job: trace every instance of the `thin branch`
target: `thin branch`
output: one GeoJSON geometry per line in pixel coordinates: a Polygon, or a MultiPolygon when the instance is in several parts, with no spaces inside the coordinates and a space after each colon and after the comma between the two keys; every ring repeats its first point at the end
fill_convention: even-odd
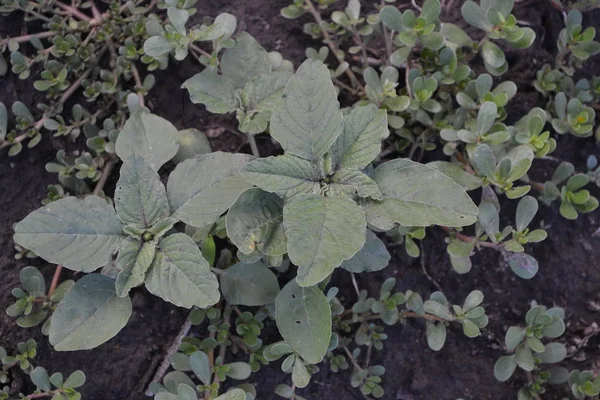
{"type": "Polygon", "coordinates": [[[112,171],[118,160],[118,157],[112,156],[105,165],[101,174],[100,178],[97,183],[91,195],[99,195],[107,181],[112,171]]]}
{"type": "Polygon", "coordinates": [[[142,82],[138,71],[135,65],[133,63],[131,64],[132,72],[136,85],[136,91],[141,108],[145,106],[144,95],[140,92],[143,88],[142,82]]]}
{"type": "Polygon", "coordinates": [[[55,4],[60,8],[81,20],[90,23],[92,20],[92,18],[78,10],[77,8],[70,6],[67,5],[59,1],[55,1],[55,4]]]}
{"type": "MultiPolygon", "coordinates": [[[[323,28],[323,22],[320,14],[315,8],[311,0],[305,0],[305,4],[308,10],[313,17],[323,36],[325,42],[333,53],[340,65],[345,62],[344,58],[340,56],[340,50],[332,39],[328,31],[323,28]]],[[[351,68],[347,68],[345,72],[346,74],[354,85],[364,92],[364,86],[360,82],[354,73],[351,68]]]]}
{"type": "Polygon", "coordinates": [[[360,297],[360,292],[358,284],[356,278],[355,273],[352,272],[350,273],[353,286],[355,291],[357,295],[357,297],[360,297]]]}
{"type": "Polygon", "coordinates": [[[24,35],[12,38],[8,38],[3,40],[0,40],[0,45],[4,45],[8,43],[10,41],[14,41],[18,43],[21,43],[26,42],[34,38],[40,39],[47,38],[55,36],[59,34],[59,32],[53,31],[44,31],[46,32],[42,32],[33,34],[24,35]]]}
{"type": "Polygon", "coordinates": [[[478,240],[477,238],[465,235],[459,232],[453,231],[450,227],[441,226],[441,228],[459,240],[466,243],[474,244],[479,247],[492,248],[498,250],[502,249],[505,246],[501,243],[492,243],[478,240]]]}
{"type": "Polygon", "coordinates": [[[61,273],[63,268],[59,263],[56,267],[51,283],[51,285],[48,291],[48,297],[51,297],[57,288],[61,273]]]}
{"type": "Polygon", "coordinates": [[[150,385],[153,383],[159,383],[167,371],[170,365],[170,360],[171,356],[177,353],[181,344],[183,340],[188,334],[192,326],[191,313],[190,313],[181,328],[178,334],[167,351],[167,353],[163,361],[158,368],[147,389],[146,394],[147,396],[151,396],[150,385]]]}
{"type": "Polygon", "coordinates": [[[251,148],[252,153],[255,158],[260,158],[260,153],[256,142],[255,135],[251,134],[248,134],[247,138],[248,140],[248,142],[251,148]]]}

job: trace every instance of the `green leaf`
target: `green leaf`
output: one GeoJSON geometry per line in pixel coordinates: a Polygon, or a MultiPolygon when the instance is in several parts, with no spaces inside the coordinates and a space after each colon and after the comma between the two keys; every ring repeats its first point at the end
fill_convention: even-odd
{"type": "Polygon", "coordinates": [[[475,291],[470,292],[465,301],[462,307],[465,312],[466,312],[473,309],[478,306],[483,302],[484,296],[482,292],[478,290],[473,290],[475,291]]]}
{"type": "MultiPolygon", "coordinates": [[[[485,64],[490,67],[494,69],[502,69],[506,65],[506,61],[504,53],[501,48],[489,40],[485,40],[482,49],[482,54],[485,64]]],[[[500,75],[498,72],[493,75],[500,75]]]]}
{"type": "Polygon", "coordinates": [[[151,228],[157,221],[170,215],[170,211],[165,188],[158,175],[149,162],[137,153],[131,153],[125,160],[121,168],[120,175],[115,191],[114,201],[118,217],[124,225],[132,224],[142,228],[151,228]]]}
{"type": "Polygon", "coordinates": [[[395,222],[405,226],[428,226],[434,224],[457,227],[470,225],[477,221],[478,208],[462,188],[451,179],[440,172],[425,165],[417,163],[407,159],[399,159],[382,164],[375,169],[371,178],[378,184],[384,198],[383,202],[371,201],[364,205],[368,222],[379,229],[386,230],[393,228],[395,222]]]}
{"type": "Polygon", "coordinates": [[[343,130],[342,119],[336,92],[330,77],[329,71],[323,63],[315,59],[308,59],[299,68],[296,73],[289,81],[282,99],[272,112],[271,123],[271,134],[281,145],[287,153],[312,161],[316,161],[326,153],[343,130]]]}
{"type": "Polygon", "coordinates": [[[441,161],[435,161],[426,164],[427,166],[439,171],[450,178],[458,184],[463,187],[464,190],[469,191],[481,187],[482,183],[481,179],[474,175],[467,172],[457,164],[451,162],[441,161]]]}
{"type": "Polygon", "coordinates": [[[509,159],[511,162],[511,171],[509,177],[506,179],[510,182],[513,182],[519,179],[525,175],[531,166],[533,160],[535,156],[530,146],[526,145],[520,145],[510,150],[499,162],[500,163],[505,159],[509,159]]]}
{"type": "Polygon", "coordinates": [[[207,354],[202,351],[196,351],[190,355],[190,366],[195,375],[197,376],[204,385],[210,385],[211,381],[211,368],[209,360],[207,354]]]}
{"type": "Polygon", "coordinates": [[[484,10],[478,5],[474,1],[468,0],[463,5],[461,8],[462,15],[465,20],[471,25],[482,30],[486,31],[490,31],[493,27],[488,21],[486,13],[486,10],[484,10]]]}
{"type": "Polygon", "coordinates": [[[431,321],[426,321],[426,336],[428,345],[432,350],[437,351],[441,350],[445,343],[447,333],[444,323],[435,323],[431,321]]]}
{"type": "Polygon", "coordinates": [[[212,223],[232,205],[241,193],[252,187],[239,173],[242,167],[251,159],[250,155],[215,152],[184,161],[178,165],[169,177],[167,188],[167,194],[173,217],[195,227],[202,227],[212,223]]]}
{"type": "Polygon", "coordinates": [[[515,326],[511,326],[508,330],[505,338],[506,346],[508,350],[513,350],[522,342],[526,335],[527,329],[515,326]]]}
{"type": "Polygon", "coordinates": [[[31,371],[30,376],[31,381],[35,384],[37,388],[44,392],[49,392],[51,389],[51,384],[49,378],[48,372],[42,367],[39,366],[31,371]]]}
{"type": "Polygon", "coordinates": [[[478,326],[475,323],[469,319],[462,319],[461,322],[463,327],[463,331],[466,336],[470,338],[478,337],[480,334],[480,330],[478,326]]]}
{"type": "Polygon", "coordinates": [[[489,201],[484,201],[479,207],[479,213],[478,220],[481,226],[484,230],[488,236],[492,237],[492,241],[496,241],[495,235],[499,232],[499,227],[500,217],[498,211],[493,203],[489,201]]]}
{"type": "Polygon", "coordinates": [[[330,341],[332,325],[330,305],[324,294],[316,287],[301,287],[294,281],[290,281],[281,291],[275,300],[275,318],[279,331],[287,343],[305,360],[311,364],[316,364],[322,361],[326,353],[330,341]]]}
{"type": "Polygon", "coordinates": [[[503,356],[499,358],[495,364],[494,369],[494,375],[498,381],[503,382],[507,381],[513,374],[517,366],[514,354],[509,356],[503,356]]]}
{"type": "Polygon", "coordinates": [[[169,121],[153,114],[145,113],[134,113],[127,121],[117,138],[115,145],[115,149],[117,154],[122,160],[126,160],[130,154],[137,153],[147,160],[155,171],[159,171],[160,167],[173,158],[178,151],[177,130],[169,121]]]}
{"type": "Polygon", "coordinates": [[[516,216],[516,229],[520,232],[526,229],[529,225],[533,219],[537,212],[539,207],[538,202],[534,197],[530,196],[524,196],[519,202],[517,207],[516,216]]]}
{"type": "Polygon", "coordinates": [[[146,274],[152,263],[156,252],[156,244],[153,242],[142,242],[132,238],[127,238],[121,246],[117,259],[117,265],[121,270],[118,275],[116,281],[116,292],[119,297],[126,297],[131,289],[140,285],[144,282],[146,274]]]}
{"type": "Polygon", "coordinates": [[[182,87],[188,90],[190,95],[191,101],[195,104],[199,103],[204,104],[207,110],[212,113],[223,114],[235,111],[237,107],[237,102],[235,96],[235,87],[234,83],[229,77],[219,74],[211,68],[207,68],[190,78],[183,83],[182,87]]]}
{"type": "Polygon", "coordinates": [[[394,6],[389,5],[382,8],[379,15],[381,22],[388,28],[395,31],[399,32],[404,30],[404,26],[402,24],[401,19],[402,15],[398,8],[394,6]]]}
{"type": "Polygon", "coordinates": [[[269,255],[284,255],[287,251],[287,240],[283,228],[283,211],[284,201],[279,196],[264,191],[258,188],[252,188],[242,193],[228,212],[226,219],[227,235],[240,251],[246,254],[250,254],[258,249],[263,253],[269,255]]]}
{"type": "Polygon", "coordinates": [[[321,172],[317,164],[308,161],[292,155],[285,154],[280,156],[261,158],[254,160],[245,166],[241,172],[244,178],[266,191],[274,193],[285,198],[291,198],[300,194],[315,194],[320,193],[320,180],[322,179],[321,172]]]}
{"type": "Polygon", "coordinates": [[[72,373],[66,380],[63,385],[64,388],[71,389],[75,389],[80,387],[84,385],[86,380],[85,374],[81,370],[77,370],[72,373]]]}
{"type": "Polygon", "coordinates": [[[93,195],[81,200],[71,196],[51,203],[33,212],[20,222],[15,225],[14,241],[22,247],[29,249],[42,258],[54,264],[61,264],[65,267],[76,271],[89,272],[107,264],[112,258],[112,254],[120,245],[124,237],[122,233],[122,226],[114,210],[104,199],[93,195]]]}
{"type": "Polygon", "coordinates": [[[561,336],[565,331],[565,325],[563,320],[559,318],[553,318],[553,320],[550,324],[546,325],[542,329],[542,336],[550,338],[556,338],[561,336]]]}
{"type": "Polygon", "coordinates": [[[485,102],[481,107],[478,113],[477,118],[477,132],[480,134],[484,134],[489,132],[498,116],[496,103],[491,102],[485,102]]]}
{"type": "Polygon", "coordinates": [[[127,297],[123,298],[118,297],[115,291],[115,281],[103,275],[97,274],[89,274],[79,279],[58,305],[55,311],[52,315],[49,334],[49,341],[57,351],[85,350],[94,348],[112,338],[125,326],[132,312],[131,300],[127,297]]]}
{"type": "Polygon", "coordinates": [[[386,267],[390,261],[391,257],[383,241],[377,237],[377,235],[370,230],[366,230],[366,241],[362,249],[351,258],[342,262],[341,267],[348,271],[356,273],[371,272],[378,271],[386,267]]]}
{"type": "Polygon", "coordinates": [[[532,371],[535,367],[535,361],[532,353],[529,347],[525,344],[522,344],[516,347],[515,354],[515,360],[520,367],[526,371],[532,371]]]}
{"type": "Polygon", "coordinates": [[[339,169],[331,178],[331,182],[323,189],[328,196],[337,196],[350,198],[354,198],[356,194],[363,198],[370,197],[375,200],[382,200],[383,198],[378,186],[370,177],[361,171],[349,169],[339,169]]]}
{"type": "Polygon", "coordinates": [[[199,130],[191,128],[191,129],[182,130],[177,132],[178,138],[179,148],[177,153],[171,161],[178,164],[188,159],[212,152],[210,143],[204,134],[199,130]]]}
{"type": "Polygon", "coordinates": [[[537,272],[539,268],[537,260],[533,257],[525,253],[509,253],[504,255],[505,260],[511,269],[515,274],[523,279],[530,279],[534,277],[537,272]]]}
{"type": "Polygon", "coordinates": [[[145,41],[143,46],[145,54],[151,57],[158,58],[168,54],[176,48],[176,44],[163,36],[151,36],[145,41]]]}
{"type": "Polygon", "coordinates": [[[424,310],[428,313],[450,321],[454,320],[454,317],[450,311],[447,305],[442,304],[439,302],[432,300],[428,300],[424,302],[424,310]]]}
{"type": "Polygon", "coordinates": [[[439,18],[441,11],[441,5],[439,0],[427,0],[423,3],[420,17],[424,18],[427,24],[433,23],[439,18]]]}
{"type": "Polygon", "coordinates": [[[32,295],[36,297],[44,297],[46,289],[45,280],[43,276],[40,271],[36,268],[31,266],[27,266],[19,272],[20,281],[24,289],[32,295]]]}
{"type": "Polygon", "coordinates": [[[248,397],[246,397],[246,394],[243,389],[234,388],[219,396],[214,399],[215,400],[244,400],[248,397]]]}
{"type": "Polygon", "coordinates": [[[301,388],[308,386],[311,376],[306,367],[303,361],[298,357],[296,357],[295,360],[292,372],[292,381],[296,387],[301,388]]]}
{"type": "Polygon", "coordinates": [[[251,35],[246,32],[241,32],[237,37],[235,45],[224,52],[221,61],[221,69],[223,74],[232,80],[236,88],[242,88],[250,81],[261,74],[271,72],[271,62],[267,52],[251,35]]]}
{"type": "Polygon", "coordinates": [[[233,379],[238,380],[244,380],[248,378],[252,372],[249,364],[244,362],[235,362],[226,364],[224,364],[230,368],[226,373],[227,376],[233,379]]]}
{"type": "Polygon", "coordinates": [[[180,307],[189,308],[196,306],[200,308],[206,308],[218,302],[219,298],[218,283],[216,278],[210,270],[208,263],[202,256],[201,251],[188,235],[177,233],[162,239],[159,243],[155,257],[146,278],[146,287],[152,293],[180,307]]]}
{"type": "Polygon", "coordinates": [[[331,152],[333,168],[337,169],[342,168],[361,170],[367,167],[377,156],[381,150],[381,144],[382,140],[388,137],[389,133],[387,119],[387,112],[384,110],[380,110],[372,104],[367,106],[354,108],[344,119],[343,124],[343,132],[332,145],[331,152]]]}
{"type": "Polygon", "coordinates": [[[548,364],[553,363],[557,363],[565,359],[567,354],[565,345],[561,343],[556,342],[552,342],[545,345],[545,350],[541,353],[535,355],[543,363],[548,364]]]}
{"type": "Polygon", "coordinates": [[[260,261],[252,264],[238,263],[226,269],[219,271],[221,290],[226,301],[231,304],[235,305],[254,306],[260,306],[273,303],[280,291],[276,275],[260,261]]]}
{"type": "Polygon", "coordinates": [[[299,267],[297,281],[302,286],[309,286],[317,284],[326,278],[343,261],[352,258],[364,245],[366,238],[366,223],[364,214],[360,208],[354,201],[339,197],[324,197],[317,195],[298,195],[284,206],[284,225],[286,234],[288,238],[288,254],[291,261],[299,267]]]}

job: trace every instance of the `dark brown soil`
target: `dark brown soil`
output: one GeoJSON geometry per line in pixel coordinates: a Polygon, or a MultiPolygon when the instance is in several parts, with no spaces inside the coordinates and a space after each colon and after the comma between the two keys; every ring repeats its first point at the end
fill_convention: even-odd
{"type": "MultiPolygon", "coordinates": [[[[432,228],[423,242],[423,260],[408,258],[401,247],[392,248],[393,260],[385,271],[359,278],[359,284],[375,296],[382,281],[391,276],[397,278],[399,290],[411,289],[427,296],[437,288],[423,275],[423,265],[451,301],[460,303],[472,289],[483,290],[490,324],[481,337],[469,340],[459,330],[451,329],[446,346],[438,353],[428,350],[424,336],[424,323],[415,321],[385,329],[388,336],[384,352],[374,352],[373,361],[387,368],[384,379],[385,399],[516,399],[517,384],[497,382],[493,376],[493,364],[502,353],[501,347],[506,328],[522,321],[531,301],[565,307],[567,311],[568,331],[563,339],[571,349],[584,328],[600,319],[591,302],[600,302],[600,248],[596,232],[600,225],[600,212],[596,211],[571,222],[561,218],[556,206],[541,206],[538,221],[543,220],[550,234],[546,242],[527,247],[540,263],[539,275],[529,281],[519,279],[507,269],[498,253],[491,250],[481,251],[473,258],[474,268],[468,275],[458,276],[451,268],[445,249],[443,232],[432,228]]],[[[117,337],[96,349],[87,352],[63,353],[53,351],[37,328],[26,330],[17,327],[12,319],[0,311],[0,345],[13,351],[18,342],[30,337],[38,340],[40,350],[36,362],[50,370],[68,373],[76,369],[83,369],[88,378],[82,396],[89,400],[142,400],[145,387],[185,319],[186,311],[170,305],[138,289],[133,296],[134,312],[128,325],[117,337]]],[[[45,172],[43,164],[52,160],[62,141],[45,138],[39,146],[14,158],[0,157],[0,249],[0,309],[4,310],[11,302],[10,290],[18,285],[18,271],[29,263],[13,259],[12,225],[38,206],[48,184],[55,183],[55,176],[45,172]]],[[[236,134],[234,116],[212,116],[200,106],[191,104],[185,91],[179,89],[181,83],[201,69],[189,59],[155,75],[160,83],[150,96],[149,103],[154,112],[169,119],[180,129],[195,127],[207,132],[215,149],[249,152],[242,137],[236,134]]],[[[237,16],[243,29],[254,35],[266,49],[279,51],[296,65],[303,60],[306,46],[320,47],[320,43],[309,39],[301,32],[305,20],[291,21],[279,17],[279,9],[288,4],[290,0],[212,0],[197,3],[198,16],[229,12],[237,16]]],[[[512,68],[505,78],[517,82],[519,93],[511,103],[510,114],[515,120],[541,101],[531,84],[536,69],[553,58],[555,40],[563,24],[560,15],[543,0],[521,1],[516,10],[517,17],[532,24],[538,35],[536,43],[527,51],[506,53],[512,68]]],[[[349,385],[349,372],[334,374],[324,364],[311,385],[300,393],[310,399],[362,399],[360,393],[349,385]]],[[[573,163],[579,171],[584,171],[587,155],[600,155],[600,149],[593,139],[577,139],[571,136],[560,136],[558,150],[553,156],[573,163]]],[[[24,82],[9,74],[0,80],[0,100],[8,105],[17,99],[32,105],[38,100],[31,88],[31,80],[24,82]]],[[[259,385],[259,399],[276,399],[273,390],[277,384],[290,381],[276,363],[251,378],[259,385]]],[[[593,338],[566,362],[569,367],[581,369],[598,368],[600,339],[593,338]]],[[[13,17],[0,17],[0,34],[20,33],[23,24],[13,17]]],[[[532,176],[539,180],[547,178],[556,165],[541,159],[534,166],[532,176]]],[[[338,271],[333,280],[352,302],[354,297],[348,275],[338,271]]],[[[445,10],[445,20],[455,21],[460,15],[460,0],[443,2],[453,6],[445,10]]],[[[30,264],[40,267],[47,277],[52,276],[53,266],[34,260],[30,264]]],[[[596,59],[589,63],[584,72],[588,77],[597,72],[600,61],[596,59]]],[[[586,22],[600,26],[600,12],[586,13],[586,22]]],[[[259,145],[266,154],[274,148],[269,138],[259,138],[259,145]]],[[[560,398],[562,392],[554,389],[544,399],[560,398]]],[[[514,205],[507,205],[510,215],[514,215],[514,205]]],[[[600,196],[600,190],[593,188],[593,195],[600,196]]]]}

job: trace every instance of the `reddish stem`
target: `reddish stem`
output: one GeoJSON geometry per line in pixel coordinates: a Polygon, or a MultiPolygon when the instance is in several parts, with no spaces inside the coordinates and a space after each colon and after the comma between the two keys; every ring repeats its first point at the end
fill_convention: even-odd
{"type": "Polygon", "coordinates": [[[48,293],[48,297],[52,296],[58,285],[59,280],[63,267],[59,264],[56,268],[53,277],[48,293]]]}

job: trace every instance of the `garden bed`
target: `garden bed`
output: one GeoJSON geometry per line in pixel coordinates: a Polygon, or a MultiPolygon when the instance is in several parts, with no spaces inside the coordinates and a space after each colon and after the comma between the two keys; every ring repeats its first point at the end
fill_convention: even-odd
{"type": "MultiPolygon", "coordinates": [[[[515,383],[500,383],[493,376],[494,361],[503,353],[501,349],[507,327],[520,324],[532,299],[547,306],[557,305],[566,309],[567,332],[562,339],[571,351],[567,363],[571,368],[599,370],[600,337],[593,337],[579,347],[586,328],[599,321],[600,299],[600,210],[584,215],[572,222],[562,218],[555,203],[552,208],[541,205],[536,221],[543,220],[549,236],[543,243],[528,245],[528,251],[539,261],[540,271],[532,280],[523,280],[512,274],[498,252],[482,249],[473,258],[474,269],[463,277],[455,273],[446,254],[445,234],[441,229],[431,228],[422,244],[422,257],[415,259],[406,256],[403,247],[390,247],[391,263],[384,271],[358,276],[358,285],[375,295],[385,278],[396,277],[398,290],[412,289],[426,296],[440,287],[451,302],[460,303],[471,290],[480,289],[485,295],[484,304],[491,322],[479,338],[469,339],[452,329],[443,350],[435,353],[427,348],[422,320],[416,320],[386,328],[389,337],[382,352],[374,352],[373,361],[387,368],[383,383],[384,399],[513,399],[518,388],[515,383]]],[[[113,339],[93,350],[68,353],[53,351],[37,327],[27,330],[17,327],[12,318],[0,312],[0,346],[11,348],[28,337],[34,337],[39,343],[38,364],[50,370],[69,372],[79,368],[87,374],[87,381],[81,392],[86,400],[126,399],[131,400],[143,399],[146,388],[185,319],[188,312],[151,295],[141,287],[133,292],[133,315],[125,329],[113,339]]],[[[13,259],[12,225],[38,207],[48,184],[55,183],[55,175],[47,173],[44,167],[65,144],[64,139],[52,139],[46,134],[41,144],[12,158],[0,157],[0,249],[0,310],[6,309],[12,300],[10,292],[19,282],[19,270],[29,263],[13,259]]],[[[191,104],[187,91],[179,88],[184,81],[199,71],[199,65],[189,58],[156,74],[160,85],[149,93],[147,103],[154,113],[169,120],[179,129],[196,127],[208,135],[214,150],[251,152],[241,136],[235,133],[234,115],[221,116],[209,114],[202,106],[191,104]]],[[[278,12],[289,0],[226,0],[198,2],[196,16],[215,16],[221,12],[229,12],[237,17],[240,25],[267,49],[279,51],[297,67],[303,59],[306,46],[319,47],[320,43],[302,34],[302,22],[285,20],[278,12]]],[[[519,2],[514,12],[518,19],[528,22],[539,36],[528,50],[506,52],[510,68],[502,79],[515,81],[520,91],[508,106],[511,124],[542,100],[532,85],[537,69],[554,57],[556,39],[563,19],[545,0],[519,2]]],[[[361,393],[349,385],[349,372],[333,373],[323,364],[309,387],[298,392],[308,399],[362,399],[361,393]]],[[[600,148],[593,138],[579,139],[569,135],[558,136],[558,150],[551,156],[573,163],[577,171],[584,171],[587,157],[593,153],[600,158],[600,148]]],[[[10,105],[16,99],[34,105],[37,99],[30,80],[21,82],[13,73],[0,79],[0,101],[10,105]]],[[[290,379],[275,362],[251,378],[258,383],[260,399],[276,399],[274,388],[290,379]]],[[[331,280],[342,289],[342,296],[354,302],[355,296],[348,274],[338,270],[331,280]]],[[[543,181],[556,166],[552,160],[535,160],[531,176],[543,181]]],[[[0,18],[0,34],[20,33],[23,25],[12,16],[0,18]]],[[[442,13],[442,20],[459,21],[460,13],[458,4],[442,13]]],[[[600,70],[600,60],[596,57],[586,64],[583,75],[587,77],[600,70]]],[[[39,267],[49,280],[54,266],[35,258],[30,264],[39,267]]],[[[586,23],[600,28],[600,10],[584,14],[586,23]]],[[[275,151],[269,137],[258,137],[258,144],[263,152],[275,151]]],[[[555,389],[546,399],[561,398],[555,389]]],[[[600,190],[593,185],[592,196],[600,196],[600,190]]],[[[108,186],[109,194],[115,184],[111,179],[108,186]]]]}

